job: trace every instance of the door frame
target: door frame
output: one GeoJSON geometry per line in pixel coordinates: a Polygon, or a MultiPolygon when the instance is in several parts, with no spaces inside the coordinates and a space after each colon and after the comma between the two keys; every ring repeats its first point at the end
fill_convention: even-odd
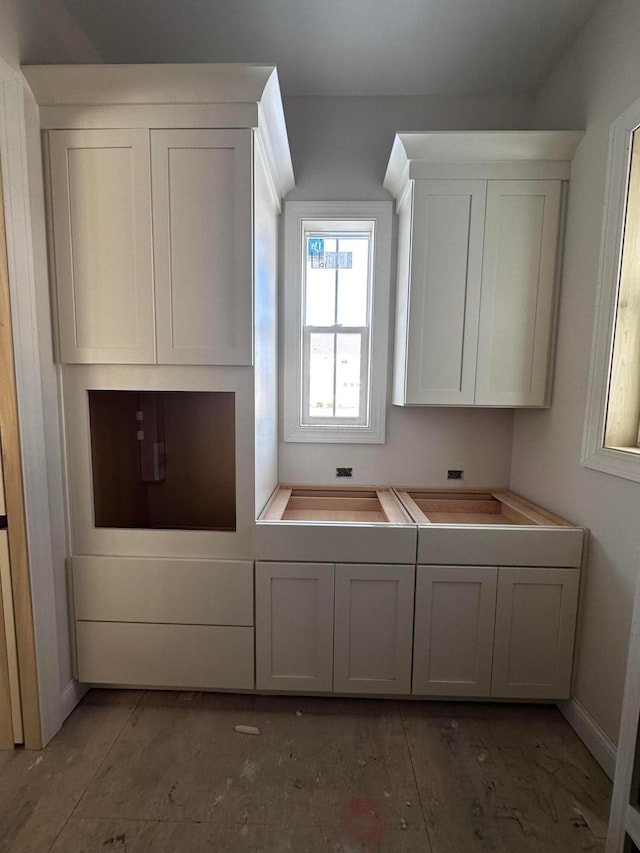
{"type": "Polygon", "coordinates": [[[63,476],[58,374],[52,353],[44,196],[38,107],[21,72],[0,58],[0,165],[2,169],[8,287],[12,321],[16,411],[15,430],[16,468],[21,468],[21,497],[15,484],[11,495],[7,493],[14,602],[25,747],[40,748],[54,736],[85,690],[72,678],[65,562],[68,552],[66,494],[63,476]]]}

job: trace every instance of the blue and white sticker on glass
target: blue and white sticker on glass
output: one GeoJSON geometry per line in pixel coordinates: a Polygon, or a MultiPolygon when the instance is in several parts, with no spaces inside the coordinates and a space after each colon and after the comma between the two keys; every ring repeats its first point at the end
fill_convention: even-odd
{"type": "Polygon", "coordinates": [[[308,257],[312,258],[315,257],[324,255],[324,245],[325,241],[324,238],[314,237],[307,237],[308,251],[308,257]]]}

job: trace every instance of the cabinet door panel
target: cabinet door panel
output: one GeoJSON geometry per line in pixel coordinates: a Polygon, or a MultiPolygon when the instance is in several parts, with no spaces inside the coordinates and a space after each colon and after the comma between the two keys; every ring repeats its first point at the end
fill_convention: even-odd
{"type": "Polygon", "coordinates": [[[163,364],[252,364],[251,147],[251,130],[159,130],[151,132],[153,192],[154,255],[155,261],[158,361],[163,364]]]}
{"type": "Polygon", "coordinates": [[[335,595],[334,688],[336,692],[409,694],[410,688],[415,566],[405,565],[360,565],[338,564],[336,568],[335,595]]]}
{"type": "Polygon", "coordinates": [[[411,255],[406,396],[406,403],[459,404],[473,404],[482,254],[482,240],[486,185],[485,181],[416,181],[414,190],[413,231],[411,255]]]}
{"type": "Polygon", "coordinates": [[[490,181],[488,186],[475,401],[476,405],[545,406],[552,322],[561,190],[560,181],[524,181],[490,181]]]}
{"type": "Polygon", "coordinates": [[[414,656],[413,669],[413,694],[425,695],[487,697],[491,695],[491,674],[497,578],[498,570],[493,567],[420,566],[417,570],[414,656]]]}
{"type": "Polygon", "coordinates": [[[50,132],[51,189],[54,232],[55,265],[61,359],[65,363],[153,363],[155,358],[151,231],[151,194],[148,132],[144,130],[63,130],[50,132]]]}
{"type": "Polygon", "coordinates": [[[256,644],[257,688],[330,692],[332,688],[333,661],[334,564],[266,563],[257,562],[256,567],[256,644]]]}
{"type": "Polygon", "coordinates": [[[509,568],[499,569],[492,688],[492,697],[562,699],[569,698],[579,582],[579,569],[529,568],[509,568]]]}

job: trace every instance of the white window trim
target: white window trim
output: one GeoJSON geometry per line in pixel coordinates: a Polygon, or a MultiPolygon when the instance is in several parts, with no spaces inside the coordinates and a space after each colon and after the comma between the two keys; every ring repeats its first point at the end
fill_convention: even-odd
{"type": "Polygon", "coordinates": [[[392,202],[285,202],[284,326],[284,357],[283,378],[284,440],[288,442],[343,443],[384,443],[388,363],[388,339],[391,262],[391,236],[392,202]],[[302,250],[302,223],[306,220],[375,220],[375,230],[371,327],[371,356],[370,421],[368,426],[356,425],[320,424],[304,425],[300,424],[301,398],[300,382],[302,351],[300,336],[302,304],[301,274],[303,265],[302,250]]]}
{"type": "Polygon", "coordinates": [[[620,450],[603,447],[619,282],[626,199],[630,166],[630,155],[633,133],[640,125],[640,100],[638,100],[612,124],[610,138],[606,196],[598,279],[587,403],[582,452],[582,464],[587,467],[640,482],[640,454],[636,449],[620,450]]]}

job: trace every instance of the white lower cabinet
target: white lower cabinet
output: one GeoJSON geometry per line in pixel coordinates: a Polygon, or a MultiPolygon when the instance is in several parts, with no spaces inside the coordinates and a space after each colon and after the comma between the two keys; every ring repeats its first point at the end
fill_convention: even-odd
{"type": "Polygon", "coordinates": [[[256,568],[256,689],[293,690],[331,692],[333,681],[333,619],[334,597],[334,565],[321,563],[257,562],[256,568]]]}
{"type": "Polygon", "coordinates": [[[460,696],[556,700],[569,698],[580,573],[578,568],[421,566],[417,570],[412,694],[427,696],[460,696]]]}
{"type": "Polygon", "coordinates": [[[525,698],[558,699],[569,698],[580,574],[578,569],[532,568],[508,568],[499,569],[491,695],[497,698],[525,698]]]}
{"type": "Polygon", "coordinates": [[[256,688],[328,692],[380,694],[406,694],[410,693],[415,567],[410,565],[283,563],[257,562],[256,568],[256,688]]]}
{"type": "Polygon", "coordinates": [[[458,696],[490,696],[491,682],[496,595],[498,568],[491,567],[418,566],[416,581],[415,629],[412,693],[420,695],[458,696]]]}
{"type": "Polygon", "coordinates": [[[336,564],[335,583],[334,676],[334,691],[339,692],[383,694],[406,694],[410,693],[415,567],[408,565],[371,565],[336,564]]]}

